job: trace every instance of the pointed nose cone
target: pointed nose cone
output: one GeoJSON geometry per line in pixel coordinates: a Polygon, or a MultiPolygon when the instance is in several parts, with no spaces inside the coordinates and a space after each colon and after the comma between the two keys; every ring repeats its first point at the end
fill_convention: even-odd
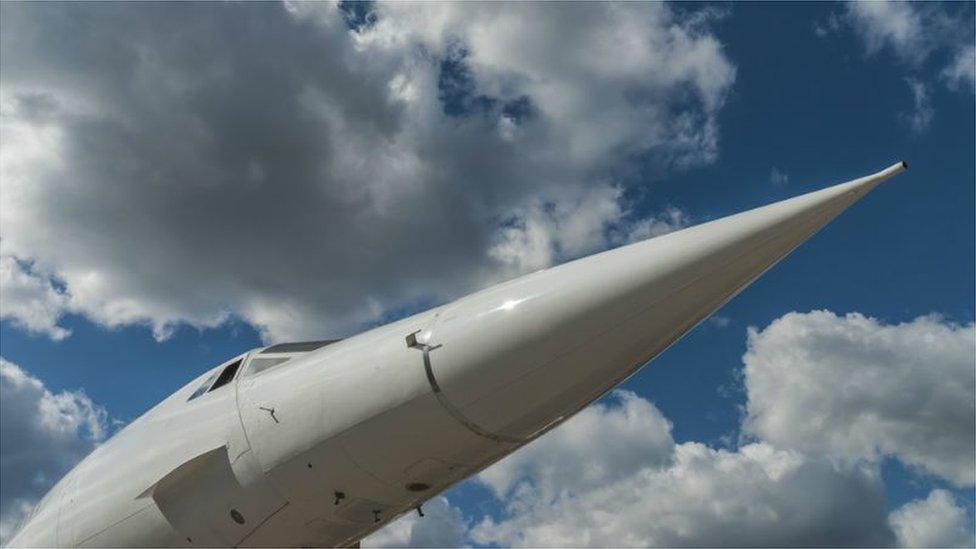
{"type": "Polygon", "coordinates": [[[575,261],[473,294],[445,307],[425,337],[431,345],[442,345],[431,354],[432,373],[453,413],[483,431],[511,440],[524,440],[567,417],[614,386],[668,346],[878,184],[908,167],[903,161],[873,175],[575,261]]]}
{"type": "Polygon", "coordinates": [[[800,244],[815,232],[882,182],[907,169],[907,163],[902,161],[876,173],[848,182],[755,209],[692,228],[688,231],[706,233],[716,226],[738,233],[747,234],[752,230],[771,231],[783,231],[781,237],[789,239],[796,238],[795,244],[800,244]],[[788,228],[809,228],[808,223],[815,225],[810,233],[790,232],[788,228]]]}

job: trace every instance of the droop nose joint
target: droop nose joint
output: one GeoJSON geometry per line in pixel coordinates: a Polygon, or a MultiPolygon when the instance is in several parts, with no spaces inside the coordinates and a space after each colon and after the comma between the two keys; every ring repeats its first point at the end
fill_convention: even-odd
{"type": "Polygon", "coordinates": [[[445,410],[456,420],[474,434],[500,443],[517,444],[523,444],[530,440],[494,433],[486,430],[469,419],[446,397],[437,381],[432,368],[430,357],[430,352],[443,346],[441,345],[433,345],[419,341],[417,337],[421,329],[407,335],[405,339],[408,348],[416,349],[422,352],[425,372],[427,379],[435,397],[445,410]]]}

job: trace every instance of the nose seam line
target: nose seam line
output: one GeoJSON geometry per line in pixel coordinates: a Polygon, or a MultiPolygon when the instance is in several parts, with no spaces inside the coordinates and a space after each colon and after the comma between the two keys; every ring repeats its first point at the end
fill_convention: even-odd
{"type": "Polygon", "coordinates": [[[441,344],[432,346],[424,343],[414,342],[410,347],[421,351],[426,375],[429,384],[435,397],[448,414],[468,430],[477,435],[500,443],[517,444],[523,444],[531,440],[494,433],[481,427],[466,417],[446,396],[440,387],[433,372],[430,357],[430,351],[440,348],[441,344]]]}

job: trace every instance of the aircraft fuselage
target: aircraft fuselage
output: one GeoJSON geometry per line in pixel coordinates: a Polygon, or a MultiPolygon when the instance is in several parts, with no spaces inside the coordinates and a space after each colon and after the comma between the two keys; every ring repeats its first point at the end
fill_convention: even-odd
{"type": "Polygon", "coordinates": [[[877,174],[520,277],[402,320],[328,345],[282,346],[252,350],[198,377],[108,440],[71,471],[45,497],[10,545],[22,546],[348,546],[454,484],[478,472],[567,419],[635,372],[880,182],[905,168],[899,163],[877,174]]]}

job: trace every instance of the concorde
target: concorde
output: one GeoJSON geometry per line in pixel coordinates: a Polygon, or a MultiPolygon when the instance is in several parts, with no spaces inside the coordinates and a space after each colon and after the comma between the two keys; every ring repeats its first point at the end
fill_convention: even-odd
{"type": "Polygon", "coordinates": [[[10,546],[349,546],[406,512],[422,512],[423,501],[481,470],[566,420],[635,372],[881,182],[907,168],[902,161],[873,175],[526,275],[410,317],[343,340],[280,344],[248,351],[200,375],[94,450],[42,498],[10,546]]]}

